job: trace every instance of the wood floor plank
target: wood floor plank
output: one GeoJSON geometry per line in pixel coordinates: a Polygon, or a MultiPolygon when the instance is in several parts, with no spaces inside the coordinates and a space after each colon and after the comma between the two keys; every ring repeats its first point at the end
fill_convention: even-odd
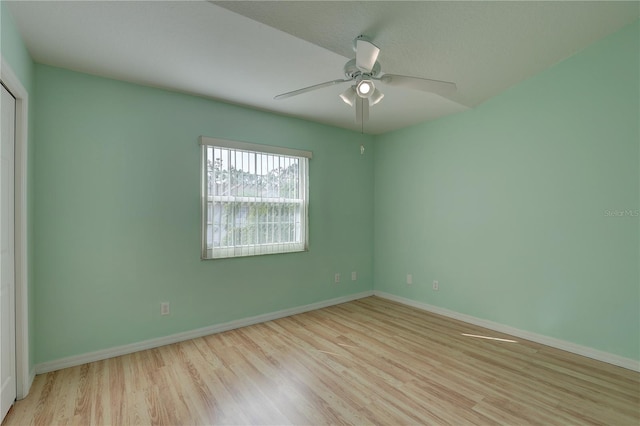
{"type": "Polygon", "coordinates": [[[640,425],[640,373],[632,371],[375,297],[368,298],[222,333],[37,376],[27,399],[17,402],[1,425],[138,425],[269,424],[318,425],[333,424],[382,425],[420,424],[483,425],[505,424],[594,425],[640,425]]]}

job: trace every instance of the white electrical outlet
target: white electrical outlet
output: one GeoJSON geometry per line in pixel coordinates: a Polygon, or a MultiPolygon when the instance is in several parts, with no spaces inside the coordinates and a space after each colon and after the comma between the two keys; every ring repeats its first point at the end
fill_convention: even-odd
{"type": "Polygon", "coordinates": [[[439,283],[436,279],[435,281],[434,279],[432,287],[435,291],[439,290],[439,283]]]}
{"type": "Polygon", "coordinates": [[[356,281],[357,279],[357,272],[355,271],[354,270],[351,274],[351,279],[352,281],[356,281]]]}
{"type": "Polygon", "coordinates": [[[170,306],[168,302],[164,302],[160,304],[160,311],[161,315],[169,315],[170,313],[170,306]]]}
{"type": "Polygon", "coordinates": [[[334,282],[336,283],[340,283],[340,273],[336,273],[334,276],[334,282]]]}
{"type": "Polygon", "coordinates": [[[411,285],[412,283],[413,285],[413,278],[412,274],[407,274],[406,279],[407,284],[411,285]]]}

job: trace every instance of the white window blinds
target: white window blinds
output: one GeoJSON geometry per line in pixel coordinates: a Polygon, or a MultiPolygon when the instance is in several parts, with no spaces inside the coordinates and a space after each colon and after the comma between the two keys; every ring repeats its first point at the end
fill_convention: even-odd
{"type": "Polygon", "coordinates": [[[210,138],[202,136],[200,140],[202,151],[202,258],[207,259],[305,251],[308,247],[308,162],[312,156],[311,152],[279,147],[210,138]]]}

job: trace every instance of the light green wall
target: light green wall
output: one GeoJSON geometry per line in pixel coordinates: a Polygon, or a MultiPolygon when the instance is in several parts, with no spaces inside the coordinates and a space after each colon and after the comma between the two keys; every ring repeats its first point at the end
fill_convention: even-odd
{"type": "Polygon", "coordinates": [[[36,81],[38,86],[36,135],[38,146],[35,161],[37,210],[35,214],[36,329],[38,363],[148,339],[369,290],[373,287],[373,162],[370,136],[185,95],[91,76],[37,64],[36,81]],[[201,262],[200,258],[200,152],[197,139],[200,135],[304,149],[314,151],[310,166],[310,252],[201,262]],[[172,316],[161,318],[159,306],[161,301],[170,301],[172,316]],[[333,283],[334,271],[345,277],[339,285],[333,283]],[[358,281],[350,281],[350,271],[358,271],[358,281]],[[367,146],[367,153],[361,157],[359,144],[367,146]]]}
{"type": "Polygon", "coordinates": [[[27,189],[28,195],[27,206],[27,234],[29,255],[28,266],[29,319],[29,368],[33,368],[35,360],[36,343],[34,331],[35,318],[34,303],[34,285],[33,262],[32,264],[34,242],[33,233],[33,210],[34,203],[32,187],[34,174],[32,166],[34,157],[34,124],[35,120],[34,107],[35,92],[34,75],[34,64],[16,27],[13,17],[7,8],[5,1],[0,1],[0,53],[15,75],[29,94],[28,141],[27,189]]]}
{"type": "Polygon", "coordinates": [[[380,136],[375,141],[375,289],[492,321],[634,359],[640,359],[639,226],[640,193],[639,142],[639,75],[640,30],[637,22],[474,109],[458,115],[380,136]],[[630,210],[631,215],[608,217],[605,210],[630,210]],[[413,273],[414,285],[408,286],[405,282],[406,273],[413,273]],[[432,280],[439,280],[440,291],[431,290],[432,280]]]}

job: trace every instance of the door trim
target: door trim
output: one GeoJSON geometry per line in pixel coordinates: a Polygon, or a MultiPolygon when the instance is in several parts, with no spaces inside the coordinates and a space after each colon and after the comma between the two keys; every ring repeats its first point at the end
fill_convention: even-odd
{"type": "Polygon", "coordinates": [[[15,163],[14,167],[15,179],[15,274],[16,352],[16,386],[17,399],[23,399],[28,394],[35,375],[35,369],[30,370],[30,356],[28,270],[28,251],[27,192],[28,140],[28,93],[7,62],[2,56],[0,67],[0,79],[16,99],[15,154],[15,163]]]}

